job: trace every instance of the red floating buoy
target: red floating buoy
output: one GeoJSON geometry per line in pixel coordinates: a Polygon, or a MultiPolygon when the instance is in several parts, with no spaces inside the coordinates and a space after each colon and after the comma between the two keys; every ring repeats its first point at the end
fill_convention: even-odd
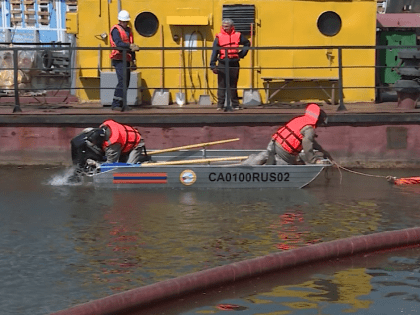
{"type": "Polygon", "coordinates": [[[392,182],[396,185],[409,185],[420,184],[420,177],[416,177],[400,178],[391,177],[387,179],[392,182]]]}
{"type": "Polygon", "coordinates": [[[216,306],[219,310],[230,311],[235,310],[239,310],[237,309],[242,308],[238,305],[232,304],[220,304],[216,306]]]}

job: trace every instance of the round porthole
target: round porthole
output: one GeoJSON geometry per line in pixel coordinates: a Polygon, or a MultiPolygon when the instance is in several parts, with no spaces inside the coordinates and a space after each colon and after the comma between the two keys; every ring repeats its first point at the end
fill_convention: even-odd
{"type": "Polygon", "coordinates": [[[324,35],[328,36],[332,36],[336,35],[340,31],[342,23],[340,16],[336,13],[332,11],[328,11],[323,13],[319,16],[317,23],[317,26],[320,32],[324,35]]]}
{"type": "Polygon", "coordinates": [[[136,18],[135,19],[134,26],[137,32],[141,35],[145,37],[150,37],[154,35],[157,31],[158,30],[159,22],[157,18],[153,13],[149,12],[143,12],[139,14],[138,14],[136,18]]]}

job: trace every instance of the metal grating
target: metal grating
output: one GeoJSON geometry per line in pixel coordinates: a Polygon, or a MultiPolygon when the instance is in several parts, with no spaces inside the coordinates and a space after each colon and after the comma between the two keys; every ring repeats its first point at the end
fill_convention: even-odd
{"type": "Polygon", "coordinates": [[[408,131],[406,127],[387,127],[386,129],[387,143],[387,149],[407,149],[407,145],[408,131]]]}
{"type": "MultiPolygon", "coordinates": [[[[65,0],[65,2],[67,6],[67,11],[70,12],[77,12],[77,7],[78,1],[76,0],[65,0]]],[[[109,1],[110,3],[110,0],[109,1]]]]}
{"type": "Polygon", "coordinates": [[[21,1],[19,0],[10,0],[10,25],[11,27],[22,26],[22,12],[21,1]]]}
{"type": "Polygon", "coordinates": [[[251,24],[254,24],[255,18],[255,5],[223,5],[223,11],[222,18],[229,18],[233,20],[235,25],[235,30],[240,32],[244,35],[250,35],[251,24]]]}
{"type": "Polygon", "coordinates": [[[38,0],[38,11],[39,23],[42,25],[49,25],[50,21],[50,14],[49,5],[49,1],[45,0],[38,0]]]}
{"type": "Polygon", "coordinates": [[[385,2],[385,13],[420,13],[420,2],[417,0],[388,0],[383,2],[385,2]]]}
{"type": "Polygon", "coordinates": [[[24,1],[24,14],[25,26],[28,27],[32,27],[36,26],[36,16],[35,5],[34,1],[24,1]]]}

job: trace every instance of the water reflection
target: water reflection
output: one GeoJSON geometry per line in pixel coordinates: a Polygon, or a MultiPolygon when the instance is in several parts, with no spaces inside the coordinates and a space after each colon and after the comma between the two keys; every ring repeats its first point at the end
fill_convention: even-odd
{"type": "MultiPolygon", "coordinates": [[[[322,176],[305,188],[300,190],[129,190],[103,190],[90,184],[78,185],[63,185],[59,178],[65,177],[66,169],[24,168],[1,168],[0,194],[0,279],[4,284],[0,289],[0,295],[7,297],[8,314],[44,314],[97,298],[197,271],[275,252],[350,236],[417,226],[420,222],[420,215],[415,205],[419,204],[420,196],[414,187],[397,187],[377,178],[363,178],[350,174],[329,173],[329,180],[322,176]]],[[[317,303],[318,308],[351,285],[342,279],[355,279],[361,284],[373,277],[370,272],[360,273],[350,268],[347,272],[341,271],[341,275],[326,275],[301,281],[306,285],[280,288],[278,292],[293,292],[302,296],[287,295],[283,302],[297,307],[303,303],[317,303]]],[[[352,300],[363,301],[363,289],[356,289],[352,300]]],[[[269,295],[250,297],[247,303],[256,304],[253,299],[267,300],[273,298],[269,295]]],[[[315,270],[310,267],[307,277],[312,277],[315,270]]],[[[356,301],[345,306],[355,310],[356,301]]],[[[382,170],[370,170],[379,174],[382,170]]],[[[391,173],[396,176],[408,175],[391,173]]],[[[385,170],[383,175],[391,175],[385,170]]]]}
{"type": "Polygon", "coordinates": [[[274,273],[209,290],[205,292],[188,296],[181,300],[156,306],[140,313],[144,315],[155,314],[182,314],[186,315],[201,314],[224,314],[226,310],[242,310],[249,314],[348,314],[392,314],[397,313],[414,314],[419,306],[418,292],[420,277],[420,247],[408,249],[357,256],[334,261],[322,262],[281,272],[274,273]]]}
{"type": "MultiPolygon", "coordinates": [[[[291,191],[286,194],[276,192],[262,191],[258,194],[243,194],[239,192],[217,191],[217,200],[214,191],[178,191],[172,190],[150,191],[92,191],[94,199],[106,200],[107,206],[100,219],[92,222],[90,227],[81,233],[80,228],[75,226],[78,236],[78,245],[75,249],[89,258],[89,263],[97,270],[93,279],[89,278],[91,270],[85,268],[77,269],[78,273],[86,273],[86,282],[109,283],[109,288],[114,292],[171,278],[180,275],[232,262],[267,254],[275,250],[275,234],[272,229],[272,220],[286,208],[296,207],[296,203],[313,203],[317,200],[305,191],[291,191]]],[[[88,205],[88,200],[77,194],[77,200],[88,205]]]]}
{"type": "Polygon", "coordinates": [[[372,289],[370,282],[371,277],[366,272],[364,268],[355,268],[353,269],[339,271],[332,275],[319,276],[314,279],[304,282],[298,285],[280,286],[276,287],[270,292],[254,297],[247,298],[247,301],[254,303],[275,303],[282,306],[277,309],[285,311],[290,309],[299,310],[313,310],[322,309],[322,302],[332,303],[343,306],[340,312],[354,312],[360,309],[368,309],[372,301],[360,300],[361,297],[370,293],[372,289]],[[287,300],[283,299],[287,296],[287,300]]]}

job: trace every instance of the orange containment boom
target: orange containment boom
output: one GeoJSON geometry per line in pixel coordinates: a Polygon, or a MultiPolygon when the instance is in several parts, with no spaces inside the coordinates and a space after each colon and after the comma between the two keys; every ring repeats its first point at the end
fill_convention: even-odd
{"type": "Polygon", "coordinates": [[[396,185],[407,185],[420,184],[420,177],[414,177],[402,178],[390,177],[390,176],[386,179],[396,185]]]}

